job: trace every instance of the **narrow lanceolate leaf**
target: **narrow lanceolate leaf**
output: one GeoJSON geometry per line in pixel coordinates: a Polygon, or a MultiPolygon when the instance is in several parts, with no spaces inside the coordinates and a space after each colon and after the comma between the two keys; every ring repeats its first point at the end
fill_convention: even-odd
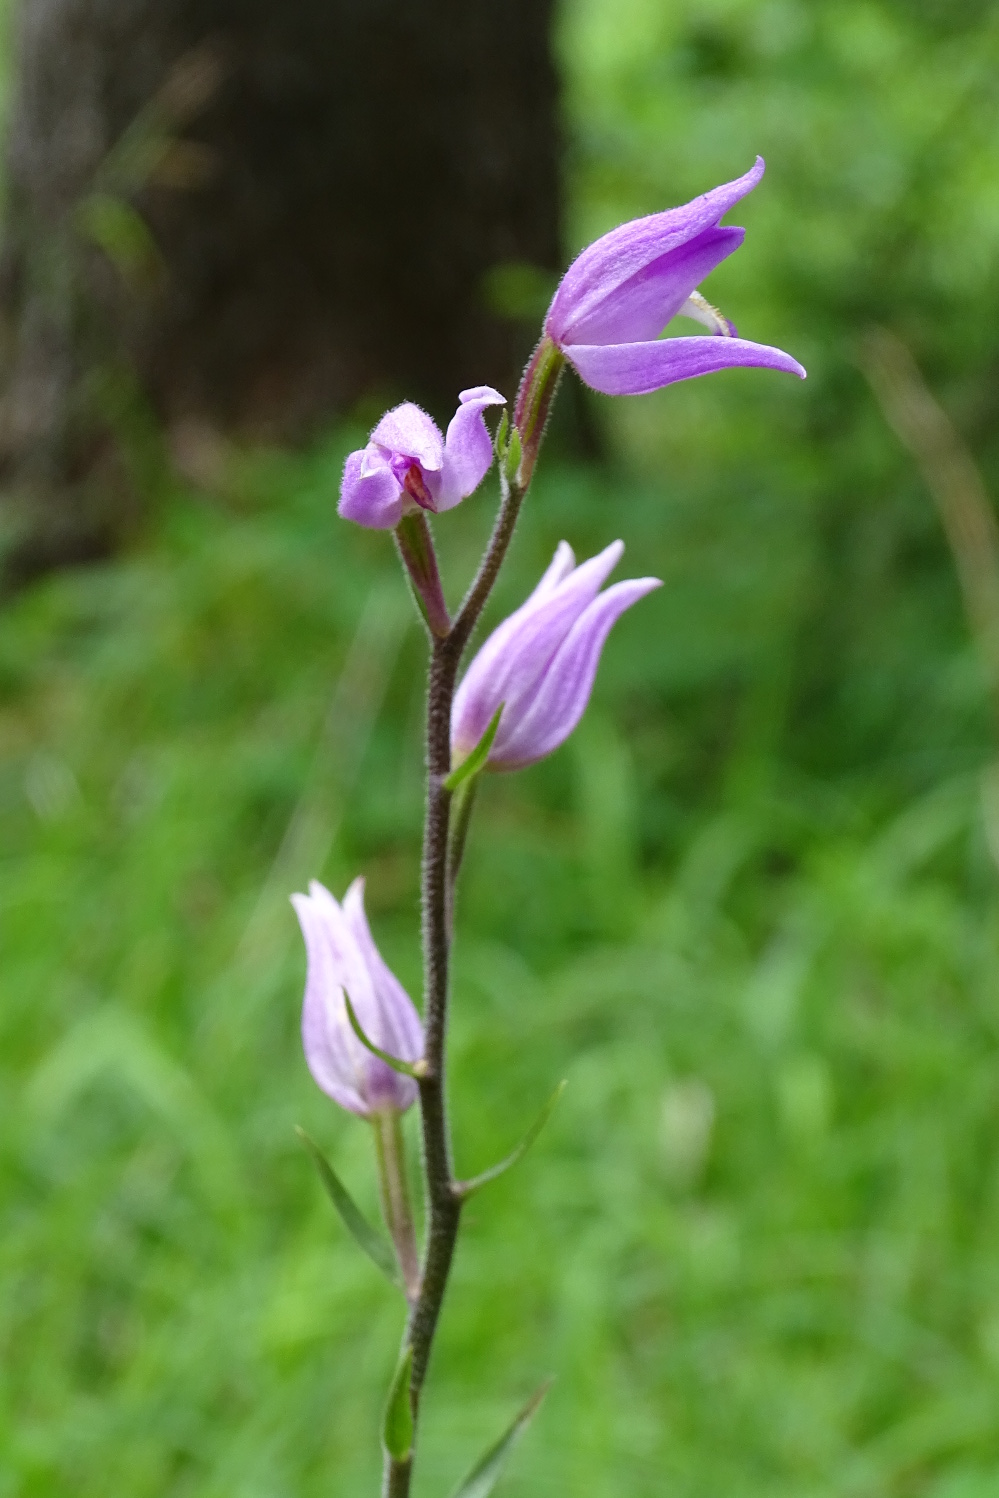
{"type": "Polygon", "coordinates": [[[466,1198],[475,1192],[498,1178],[522,1160],[541,1132],[555,1108],[567,1084],[566,1080],[562,1080],[558,1085],[527,1132],[512,1153],[499,1163],[467,1181],[457,1183],[457,1189],[460,1196],[466,1198]]]}
{"type": "Polygon", "coordinates": [[[503,459],[503,472],[508,482],[512,484],[516,481],[522,458],[522,442],[519,430],[515,426],[511,433],[509,444],[503,459]]]}
{"type": "Polygon", "coordinates": [[[444,787],[452,793],[472,776],[480,772],[484,767],[497,732],[504,704],[500,703],[479,743],[461,763],[444,781],[444,787]]]}
{"type": "Polygon", "coordinates": [[[366,1034],[361,1026],[349,997],[345,991],[344,998],[348,1020],[354,1033],[363,1046],[397,1072],[415,1078],[425,1077],[428,1072],[424,1061],[409,1062],[394,1056],[375,1045],[366,1034]]]}
{"type": "Polygon", "coordinates": [[[504,408],[497,428],[494,445],[496,453],[501,462],[505,459],[508,448],[507,440],[509,427],[508,411],[504,408]]]}
{"type": "Polygon", "coordinates": [[[382,1438],[386,1452],[396,1462],[404,1462],[410,1457],[413,1445],[414,1425],[410,1400],[410,1385],[413,1357],[412,1345],[408,1345],[404,1350],[396,1369],[389,1392],[384,1415],[382,1438]]]}
{"type": "Polygon", "coordinates": [[[549,1390],[552,1380],[548,1379],[534,1393],[496,1444],[488,1450],[454,1494],[454,1498],[488,1498],[500,1476],[514,1446],[529,1424],[549,1390]]]}
{"type": "Polygon", "coordinates": [[[359,1246],[395,1286],[403,1288],[394,1252],[388,1241],[369,1223],[355,1203],[319,1147],[305,1131],[298,1126],[296,1133],[314,1161],[319,1177],[333,1205],[348,1231],[359,1246]]]}

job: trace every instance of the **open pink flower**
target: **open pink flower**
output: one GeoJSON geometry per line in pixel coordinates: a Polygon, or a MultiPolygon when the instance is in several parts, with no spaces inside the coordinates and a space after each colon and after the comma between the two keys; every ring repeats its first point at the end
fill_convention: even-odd
{"type": "Polygon", "coordinates": [[[312,880],[308,895],[296,894],[290,897],[300,922],[307,949],[307,974],[302,1016],[303,1046],[308,1067],[317,1085],[342,1107],[363,1117],[382,1112],[406,1110],[417,1098],[417,1082],[389,1067],[358,1040],[350,1025],[343,996],[346,991],[363,1032],[377,1047],[402,1060],[416,1062],[423,1054],[423,1030],[413,1002],[379,955],[366,919],[363,902],[364,880],[354,880],[340,905],[323,885],[312,880]]]}
{"type": "Polygon", "coordinates": [[[611,395],[644,394],[671,383],[732,366],[761,366],[806,376],[803,367],[784,351],[739,338],[733,325],[706,302],[696,290],[702,280],[743,242],[744,229],[719,225],[723,215],[759,182],[765,168],[761,157],[752,169],[739,179],[709,191],[684,206],[631,221],[609,232],[584,250],[570,266],[558,288],[545,319],[544,332],[592,389],[611,395]],[[659,335],[677,313],[699,320],[715,335],[660,339],[659,335]]]}
{"type": "Polygon", "coordinates": [[[369,528],[393,529],[405,514],[424,510],[438,513],[452,508],[477,489],[492,463],[493,447],[483,414],[490,405],[505,405],[505,398],[489,386],[480,386],[460,392],[458,408],[444,437],[430,415],[409,401],[388,411],[374,428],[366,448],[350,453],[344,468],[339,514],[369,528]]]}

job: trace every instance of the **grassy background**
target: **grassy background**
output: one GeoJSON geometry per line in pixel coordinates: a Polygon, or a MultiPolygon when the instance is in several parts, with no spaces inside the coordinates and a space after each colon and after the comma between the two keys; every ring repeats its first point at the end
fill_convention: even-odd
{"type": "MultiPolygon", "coordinates": [[[[746,335],[784,344],[810,367],[808,384],[742,370],[632,401],[592,403],[606,458],[583,467],[546,456],[492,617],[518,602],[564,535],[585,555],[622,535],[630,570],[666,579],[614,632],[584,727],[550,762],[487,785],[469,856],[457,953],[453,1086],[459,1168],[481,1169],[509,1145],[562,1074],[571,1087],[531,1157],[470,1210],[429,1394],[418,1494],[443,1495],[541,1376],[559,1380],[503,1486],[508,1495],[987,1498],[999,1491],[999,902],[980,812],[979,771],[995,754],[985,689],[930,496],[880,416],[857,364],[858,340],[873,321],[903,333],[993,484],[999,476],[996,411],[999,212],[995,8],[984,4],[566,0],[558,43],[566,80],[573,242],[741,172],[760,149],[769,175],[739,213],[748,243],[708,287],[746,335]]],[[[234,454],[210,496],[160,480],[151,534],[124,560],[40,585],[0,619],[0,1267],[0,1496],[267,1498],[376,1491],[378,1407],[400,1329],[400,1309],[340,1231],[292,1134],[298,1121],[324,1142],[361,1200],[374,1207],[367,1131],[329,1106],[308,1080],[296,1038],[304,958],[287,894],[318,873],[338,892],[361,869],[382,950],[415,994],[422,648],[386,541],[335,522],[341,458],[364,434],[351,428],[301,458],[234,454]]],[[[489,525],[485,493],[438,527],[455,593],[489,525]]]]}

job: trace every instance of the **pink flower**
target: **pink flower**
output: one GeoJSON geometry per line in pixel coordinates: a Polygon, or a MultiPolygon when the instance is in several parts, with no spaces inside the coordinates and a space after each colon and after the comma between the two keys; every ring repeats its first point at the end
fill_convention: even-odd
{"type": "Polygon", "coordinates": [[[417,1097],[417,1082],[389,1067],[358,1040],[350,1025],[344,1001],[345,990],[364,1034],[379,1048],[401,1060],[415,1062],[424,1054],[421,1021],[408,995],[385,964],[373,941],[363,907],[364,880],[357,878],[349,888],[341,906],[321,883],[311,881],[308,895],[294,894],[291,898],[301,925],[307,952],[307,974],[302,1016],[303,1046],[308,1067],[317,1085],[342,1107],[361,1116],[408,1109],[417,1097]]]}
{"type": "Polygon", "coordinates": [[[624,547],[620,540],[578,567],[571,548],[562,540],[547,571],[527,601],[491,634],[472,661],[454,697],[451,727],[452,757],[457,766],[476,747],[502,704],[498,727],[486,764],[495,770],[513,770],[538,761],[563,743],[579,723],[591,693],[603,645],[615,621],[640,598],[662,585],[659,579],[647,578],[619,582],[601,593],[600,588],[621,557],[624,547]]]}
{"type": "Polygon", "coordinates": [[[393,529],[405,514],[425,510],[438,513],[452,508],[479,486],[491,464],[494,451],[483,413],[489,406],[506,404],[503,396],[489,386],[481,386],[460,392],[458,408],[444,437],[431,417],[415,404],[407,402],[387,412],[374,429],[366,447],[350,454],[344,466],[339,514],[369,528],[393,529]]]}
{"type": "Polygon", "coordinates": [[[545,320],[544,332],[592,389],[611,395],[644,394],[672,383],[732,366],[762,366],[806,376],[803,367],[784,351],[738,338],[735,327],[705,301],[696,290],[702,280],[743,242],[744,229],[719,225],[722,215],[758,183],[765,168],[761,157],[740,179],[711,190],[684,206],[631,221],[611,231],[584,250],[570,266],[556,292],[545,320]],[[715,335],[659,339],[664,328],[678,313],[699,320],[715,335]]]}

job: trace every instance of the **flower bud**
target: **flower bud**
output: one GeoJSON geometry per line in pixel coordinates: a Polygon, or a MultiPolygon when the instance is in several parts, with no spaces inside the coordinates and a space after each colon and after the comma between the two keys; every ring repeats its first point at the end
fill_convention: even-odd
{"type": "Polygon", "coordinates": [[[291,899],[300,922],[307,949],[307,974],[302,1016],[302,1036],[306,1062],[317,1085],[342,1107],[364,1118],[380,1113],[405,1111],[415,1101],[418,1089],[415,1080],[392,1069],[364,1046],[351,1029],[344,1000],[345,990],[364,1034],[380,1049],[404,1061],[416,1062],[423,1056],[423,1028],[412,1001],[381,958],[371,934],[363,907],[364,880],[359,878],[349,887],[341,906],[321,883],[311,881],[308,895],[294,894],[291,899]]]}
{"type": "Polygon", "coordinates": [[[455,694],[451,726],[452,763],[460,764],[479,743],[501,705],[498,727],[486,761],[487,768],[510,771],[538,761],[563,743],[577,725],[587,705],[604,643],[614,623],[626,609],[662,583],[655,577],[620,582],[601,593],[600,588],[624,552],[623,542],[617,541],[597,556],[577,567],[572,549],[563,541],[536,589],[521,608],[496,629],[476,655],[455,694]]]}

